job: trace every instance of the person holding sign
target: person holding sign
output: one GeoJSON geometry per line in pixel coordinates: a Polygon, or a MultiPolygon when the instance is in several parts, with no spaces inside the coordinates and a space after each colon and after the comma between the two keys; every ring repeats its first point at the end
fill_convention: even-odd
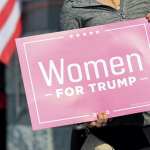
{"type": "MultiPolygon", "coordinates": [[[[107,113],[98,113],[97,121],[89,123],[85,129],[81,127],[86,125],[80,125],[76,127],[73,131],[72,136],[71,150],[79,150],[82,148],[82,150],[106,150],[104,149],[110,150],[114,149],[125,150],[138,150],[144,147],[149,146],[149,144],[141,126],[146,125],[150,125],[150,116],[148,111],[144,113],[134,114],[132,115],[120,117],[112,119],[108,119],[107,113]],[[87,137],[89,130],[91,134],[90,136],[87,137]],[[87,139],[83,146],[82,145],[86,137],[87,139]],[[91,145],[90,143],[91,140],[91,145]]],[[[61,14],[61,26],[63,30],[66,30],[80,28],[93,26],[106,24],[114,22],[122,21],[139,18],[146,17],[149,22],[150,20],[150,0],[65,0],[64,3],[61,14]]]]}

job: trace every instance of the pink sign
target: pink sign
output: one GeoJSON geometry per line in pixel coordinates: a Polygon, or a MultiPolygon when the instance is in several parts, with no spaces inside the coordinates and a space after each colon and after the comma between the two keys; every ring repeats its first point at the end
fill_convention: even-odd
{"type": "Polygon", "coordinates": [[[17,45],[22,74],[32,123],[33,130],[41,129],[90,121],[95,120],[98,112],[107,112],[110,117],[114,117],[124,115],[150,110],[150,54],[149,23],[144,19],[138,19],[136,20],[92,27],[61,32],[28,37],[17,39],[17,45]]]}

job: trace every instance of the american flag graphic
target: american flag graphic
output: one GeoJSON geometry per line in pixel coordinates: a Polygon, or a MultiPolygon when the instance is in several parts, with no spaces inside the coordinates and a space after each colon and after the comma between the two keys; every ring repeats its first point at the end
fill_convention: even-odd
{"type": "Polygon", "coordinates": [[[13,40],[19,36],[20,36],[22,30],[21,23],[21,16],[20,5],[18,0],[0,0],[0,62],[3,62],[4,64],[8,64],[11,57],[15,49],[15,40],[13,40]]]}

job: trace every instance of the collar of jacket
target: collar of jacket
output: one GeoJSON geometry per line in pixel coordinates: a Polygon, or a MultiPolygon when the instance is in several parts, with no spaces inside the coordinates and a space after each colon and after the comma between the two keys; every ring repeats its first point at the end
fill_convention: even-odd
{"type": "Polygon", "coordinates": [[[108,5],[106,5],[102,3],[98,2],[95,0],[71,0],[72,2],[72,6],[75,7],[84,7],[97,6],[108,6],[112,8],[114,8],[108,5]]]}

